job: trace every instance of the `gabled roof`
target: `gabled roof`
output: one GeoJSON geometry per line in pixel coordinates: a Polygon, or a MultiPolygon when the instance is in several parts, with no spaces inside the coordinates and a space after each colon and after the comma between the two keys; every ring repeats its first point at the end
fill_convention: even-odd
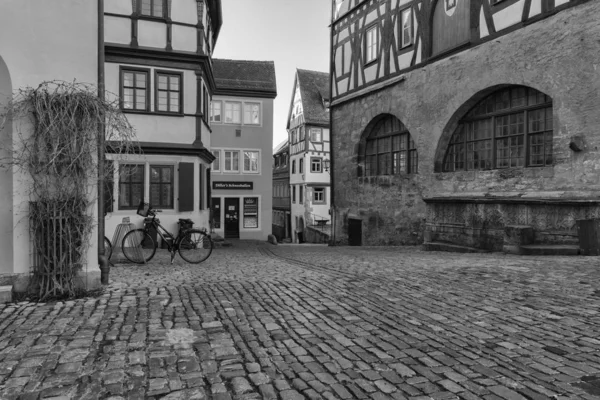
{"type": "Polygon", "coordinates": [[[213,73],[216,85],[215,95],[243,95],[255,97],[262,97],[275,98],[277,94],[275,66],[273,61],[253,61],[243,60],[213,59],[213,73]]]}
{"type": "Polygon", "coordinates": [[[307,70],[297,69],[297,83],[300,87],[300,92],[305,123],[310,124],[329,124],[329,112],[322,102],[329,101],[330,97],[329,85],[330,86],[328,73],[307,70]]]}
{"type": "Polygon", "coordinates": [[[275,155],[281,152],[282,152],[289,146],[288,139],[286,139],[278,145],[273,149],[273,155],[275,155]]]}

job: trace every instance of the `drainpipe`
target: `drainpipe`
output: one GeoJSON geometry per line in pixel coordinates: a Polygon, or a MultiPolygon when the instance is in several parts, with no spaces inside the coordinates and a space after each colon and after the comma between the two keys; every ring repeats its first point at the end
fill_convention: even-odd
{"type": "MultiPolygon", "coordinates": [[[[99,125],[97,143],[98,149],[97,153],[98,161],[98,183],[97,187],[98,209],[98,261],[101,274],[101,284],[106,285],[109,283],[109,275],[110,267],[105,253],[104,240],[105,223],[104,212],[104,185],[105,133],[105,125],[102,121],[99,125]]],[[[105,96],[104,69],[105,60],[104,39],[104,21],[103,17],[104,11],[104,0],[98,0],[98,97],[103,100],[105,96]]],[[[105,120],[102,117],[101,121],[105,120]]]]}
{"type": "Polygon", "coordinates": [[[334,146],[333,133],[332,102],[333,94],[333,57],[332,53],[333,47],[333,23],[335,3],[332,2],[332,15],[331,13],[332,21],[330,27],[330,49],[329,53],[330,57],[329,80],[330,87],[329,106],[329,131],[330,139],[329,137],[330,152],[329,156],[330,162],[330,166],[329,170],[330,174],[330,196],[331,200],[330,207],[332,226],[329,246],[335,246],[336,220],[335,204],[334,200],[335,196],[334,191],[335,188],[334,183],[334,163],[333,144],[334,146]]]}

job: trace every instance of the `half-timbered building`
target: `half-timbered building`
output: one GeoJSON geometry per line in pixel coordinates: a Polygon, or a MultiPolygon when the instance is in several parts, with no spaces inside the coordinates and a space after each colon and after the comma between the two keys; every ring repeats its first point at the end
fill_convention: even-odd
{"type": "Polygon", "coordinates": [[[273,170],[272,172],[273,186],[272,190],[273,196],[272,233],[280,242],[284,240],[288,241],[292,238],[291,221],[290,173],[289,154],[289,143],[287,138],[273,150],[273,170]]]}
{"type": "Polygon", "coordinates": [[[330,184],[330,177],[327,165],[330,151],[329,142],[329,74],[321,72],[297,69],[288,117],[287,129],[288,133],[290,161],[290,178],[292,227],[295,242],[303,241],[305,237],[304,228],[312,225],[324,226],[329,224],[330,184]]]}
{"type": "Polygon", "coordinates": [[[356,244],[426,244],[429,249],[548,251],[547,244],[562,252],[576,252],[578,245],[577,220],[600,217],[599,134],[600,78],[600,42],[594,39],[599,33],[600,1],[574,0],[333,0],[331,39],[331,118],[333,162],[334,242],[356,244]]]}
{"type": "Polygon", "coordinates": [[[121,109],[135,128],[143,155],[129,155],[123,159],[107,153],[107,158],[117,164],[113,181],[107,182],[105,208],[106,213],[106,233],[110,238],[123,217],[131,217],[131,222],[141,226],[141,217],[136,216],[136,209],[142,200],[163,211],[160,217],[162,225],[176,232],[178,219],[190,219],[198,226],[209,227],[209,169],[214,157],[210,152],[211,130],[209,118],[210,101],[215,89],[212,60],[212,55],[222,23],[220,0],[104,0],[104,75],[106,90],[119,98],[121,109]]]}

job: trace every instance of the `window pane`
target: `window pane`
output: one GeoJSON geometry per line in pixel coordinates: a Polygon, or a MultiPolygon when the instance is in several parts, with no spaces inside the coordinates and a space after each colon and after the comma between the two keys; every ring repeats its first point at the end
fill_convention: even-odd
{"type": "Polygon", "coordinates": [[[141,201],[143,197],[143,184],[132,184],[131,202],[130,206],[137,206],[141,201]]]}
{"type": "Polygon", "coordinates": [[[154,1],[153,10],[153,16],[159,17],[163,17],[163,0],[152,0],[154,1]]]}
{"type": "Polygon", "coordinates": [[[134,89],[124,89],[123,92],[123,107],[127,109],[132,109],[134,104],[134,89]]]}
{"type": "Polygon", "coordinates": [[[173,91],[179,91],[179,77],[177,76],[170,76],[169,79],[169,89],[173,91]]]}
{"type": "Polygon", "coordinates": [[[169,95],[170,98],[170,102],[169,107],[170,107],[169,111],[174,112],[178,112],[179,110],[179,93],[175,92],[170,92],[169,95]]]}
{"type": "Polygon", "coordinates": [[[151,0],[141,0],[141,13],[144,15],[151,15],[152,13],[151,0]]]}
{"type": "Polygon", "coordinates": [[[146,91],[143,89],[136,89],[136,109],[146,109],[146,91]]]}
{"type": "Polygon", "coordinates": [[[160,169],[159,169],[155,167],[151,167],[150,176],[151,183],[152,182],[159,182],[160,180],[160,169]]]}
{"type": "Polygon", "coordinates": [[[136,73],[136,82],[135,86],[139,88],[146,88],[146,73],[136,73]]]}
{"type": "Polygon", "coordinates": [[[135,86],[134,85],[134,74],[130,72],[125,72],[123,75],[123,80],[124,86],[129,87],[135,86]]]}
{"type": "Polygon", "coordinates": [[[233,152],[232,155],[232,169],[236,171],[239,170],[239,153],[237,152],[233,152]]]}
{"type": "Polygon", "coordinates": [[[172,189],[172,185],[170,184],[164,184],[162,185],[161,186],[161,206],[166,207],[171,207],[172,205],[172,200],[171,202],[172,196],[171,197],[172,189]]]}
{"type": "Polygon", "coordinates": [[[168,77],[164,75],[158,75],[158,89],[161,90],[167,90],[168,88],[167,81],[168,83],[168,77]]]}

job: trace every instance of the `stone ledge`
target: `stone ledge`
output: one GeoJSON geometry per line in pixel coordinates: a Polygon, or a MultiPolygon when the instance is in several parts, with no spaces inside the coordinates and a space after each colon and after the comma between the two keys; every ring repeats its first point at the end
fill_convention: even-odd
{"type": "Polygon", "coordinates": [[[0,286],[0,304],[3,303],[7,303],[12,302],[12,286],[0,286]]]}

